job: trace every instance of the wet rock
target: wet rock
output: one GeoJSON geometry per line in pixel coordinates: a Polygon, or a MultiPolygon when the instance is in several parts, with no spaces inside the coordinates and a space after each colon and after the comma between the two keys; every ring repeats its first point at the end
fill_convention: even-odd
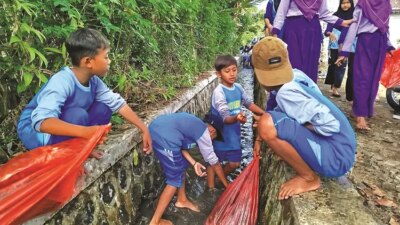
{"type": "Polygon", "coordinates": [[[0,164],[2,164],[6,163],[9,159],[9,158],[6,152],[4,151],[2,150],[4,149],[0,149],[0,164]]]}
{"type": "Polygon", "coordinates": [[[130,219],[129,214],[125,208],[123,204],[119,207],[119,216],[120,220],[122,223],[123,224],[130,224],[130,219]]]}
{"type": "Polygon", "coordinates": [[[75,223],[73,223],[77,225],[86,224],[90,224],[92,223],[94,219],[93,215],[94,215],[95,208],[92,201],[90,200],[86,202],[84,209],[79,211],[75,219],[75,223]]]}
{"type": "Polygon", "coordinates": [[[103,202],[109,204],[111,203],[113,199],[115,194],[115,190],[111,183],[105,183],[101,188],[101,198],[103,202]]]}

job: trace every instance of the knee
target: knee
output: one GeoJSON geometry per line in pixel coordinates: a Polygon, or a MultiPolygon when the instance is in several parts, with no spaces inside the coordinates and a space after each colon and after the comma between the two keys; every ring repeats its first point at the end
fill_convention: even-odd
{"type": "Polygon", "coordinates": [[[94,102],[90,109],[89,108],[90,125],[103,125],[109,123],[111,119],[112,113],[111,109],[106,105],[104,103],[98,102],[94,102]]]}
{"type": "Polygon", "coordinates": [[[268,143],[268,141],[275,139],[277,136],[277,131],[274,124],[272,117],[269,113],[264,113],[261,117],[258,126],[258,131],[261,138],[268,143]]]}
{"type": "Polygon", "coordinates": [[[73,107],[75,108],[69,108],[62,112],[60,119],[64,121],[72,124],[79,125],[87,126],[89,123],[89,117],[88,113],[85,109],[77,107],[73,107]]]}
{"type": "Polygon", "coordinates": [[[240,162],[230,162],[229,165],[232,169],[235,169],[239,167],[240,166],[240,162]]]}

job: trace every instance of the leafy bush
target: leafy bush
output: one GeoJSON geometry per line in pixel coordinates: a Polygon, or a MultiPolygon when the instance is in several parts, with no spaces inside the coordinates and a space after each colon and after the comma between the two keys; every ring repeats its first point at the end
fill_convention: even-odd
{"type": "MultiPolygon", "coordinates": [[[[210,70],[216,54],[227,53],[235,54],[242,43],[243,34],[248,39],[249,33],[257,33],[255,23],[263,18],[254,20],[254,9],[250,15],[245,13],[254,1],[244,0],[102,0],[3,0],[0,4],[0,79],[16,86],[18,99],[24,104],[49,78],[63,66],[69,64],[64,42],[70,33],[80,27],[90,27],[101,31],[111,42],[110,57],[112,61],[109,73],[104,79],[109,87],[120,93],[131,103],[138,105],[155,103],[161,100],[169,100],[175,96],[179,88],[192,86],[199,71],[210,70]]],[[[5,135],[3,130],[0,135],[5,135]]]]}

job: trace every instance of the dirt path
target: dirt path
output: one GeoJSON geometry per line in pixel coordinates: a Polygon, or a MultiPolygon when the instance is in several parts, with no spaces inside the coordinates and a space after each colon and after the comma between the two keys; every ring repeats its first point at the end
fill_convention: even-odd
{"type": "MultiPolygon", "coordinates": [[[[350,178],[359,192],[364,198],[364,205],[370,209],[376,220],[383,224],[396,225],[400,223],[400,126],[400,120],[392,119],[392,110],[386,101],[385,94],[386,89],[381,86],[379,90],[378,97],[375,108],[376,115],[368,121],[372,129],[370,133],[357,133],[357,145],[358,159],[350,176],[350,178]]],[[[343,97],[331,99],[345,112],[353,126],[356,120],[350,117],[351,106],[345,99],[343,87],[340,91],[343,97]]],[[[329,86],[323,84],[323,80],[319,80],[319,86],[326,96],[330,96],[329,86]]],[[[345,86],[345,78],[342,85],[345,86]]]]}

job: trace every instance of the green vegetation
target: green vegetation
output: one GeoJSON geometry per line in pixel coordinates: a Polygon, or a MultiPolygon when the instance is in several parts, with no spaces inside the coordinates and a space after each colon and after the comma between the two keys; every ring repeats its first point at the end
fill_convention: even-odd
{"type": "MultiPolygon", "coordinates": [[[[23,105],[48,80],[51,75],[69,62],[64,43],[70,33],[80,27],[90,27],[101,31],[111,42],[111,55],[112,63],[109,73],[104,79],[108,85],[136,106],[141,106],[174,98],[180,88],[189,87],[193,85],[199,72],[211,69],[215,56],[222,53],[237,54],[240,45],[246,43],[257,34],[261,34],[262,14],[251,5],[258,1],[241,0],[130,0],[4,0],[0,4],[0,80],[15,84],[16,95],[23,105]]],[[[5,137],[5,132],[1,131],[2,139],[11,140],[5,137]]],[[[133,107],[140,111],[141,107],[133,107]]],[[[0,148],[6,143],[0,143],[0,148]]]]}

